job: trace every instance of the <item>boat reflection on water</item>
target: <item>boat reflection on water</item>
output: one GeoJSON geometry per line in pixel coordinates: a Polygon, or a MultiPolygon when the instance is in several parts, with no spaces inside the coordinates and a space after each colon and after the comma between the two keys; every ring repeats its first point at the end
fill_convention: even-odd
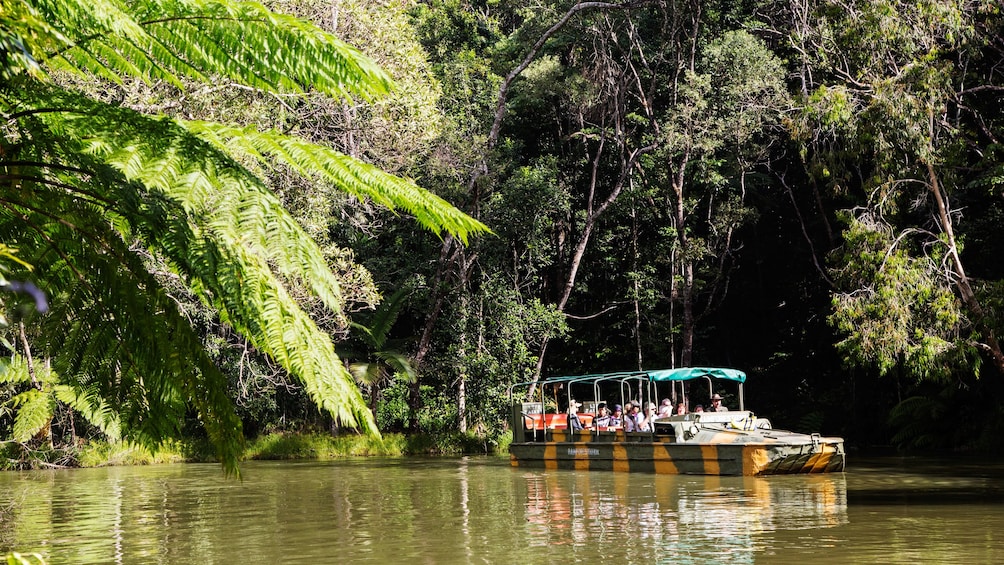
{"type": "Polygon", "coordinates": [[[672,562],[686,562],[688,557],[696,559],[711,552],[720,557],[728,554],[730,562],[753,562],[755,552],[765,549],[762,534],[786,531],[832,528],[847,523],[847,486],[844,474],[761,477],[740,477],[578,473],[561,471],[525,472],[527,534],[531,545],[606,546],[605,552],[631,559],[641,559],[650,556],[673,556],[672,562]],[[617,549],[621,542],[628,547],[617,549]]]}

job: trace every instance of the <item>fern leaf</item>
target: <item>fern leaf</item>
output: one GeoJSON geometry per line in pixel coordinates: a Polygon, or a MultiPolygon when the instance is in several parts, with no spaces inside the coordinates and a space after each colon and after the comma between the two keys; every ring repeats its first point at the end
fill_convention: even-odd
{"type": "Polygon", "coordinates": [[[16,410],[12,431],[12,440],[19,442],[27,442],[37,435],[51,420],[54,410],[54,403],[51,396],[33,388],[12,397],[7,403],[16,410]]]}
{"type": "MultiPolygon", "coordinates": [[[[290,297],[281,280],[287,277],[304,282],[337,316],[343,316],[338,278],[327,267],[322,253],[257,177],[233,158],[236,152],[282,162],[313,178],[323,178],[349,193],[412,214],[424,227],[463,239],[486,228],[408,180],[398,179],[337,152],[280,134],[173,121],[106,104],[37,79],[40,68],[60,69],[120,82],[127,78],[167,81],[180,87],[190,78],[221,77],[263,90],[302,92],[312,88],[329,95],[371,98],[389,91],[389,77],[358,51],[308,23],[269,11],[257,3],[223,0],[28,0],[14,4],[22,23],[10,35],[25,46],[18,61],[2,65],[12,80],[0,81],[0,111],[6,118],[1,140],[4,165],[15,163],[19,174],[0,193],[0,241],[17,241],[53,299],[53,311],[40,321],[40,352],[50,356],[65,386],[57,392],[111,429],[115,413],[125,436],[150,445],[177,434],[190,405],[195,407],[226,469],[235,472],[243,436],[221,373],[212,363],[193,328],[148,269],[147,253],[167,262],[172,271],[226,322],[302,381],[314,402],[343,422],[376,433],[373,418],[330,340],[290,297]]],[[[45,414],[43,402],[30,391],[19,397],[22,435],[45,414]]]]}
{"type": "Polygon", "coordinates": [[[42,20],[60,22],[66,43],[41,42],[35,47],[48,56],[44,61],[59,68],[85,73],[95,73],[120,81],[124,78],[163,79],[179,85],[185,77],[203,81],[208,76],[225,76],[241,84],[271,91],[302,92],[308,87],[337,96],[357,96],[368,100],[387,93],[393,85],[390,79],[378,66],[355,49],[313,25],[295,18],[271,12],[258,3],[221,0],[149,0],[132,4],[111,0],[90,0],[86,3],[62,0],[30,0],[42,20]]]}
{"type": "Polygon", "coordinates": [[[88,389],[79,389],[66,385],[56,385],[53,390],[57,399],[75,410],[83,416],[85,420],[99,429],[107,436],[110,441],[118,441],[121,437],[121,430],[118,416],[97,392],[93,386],[88,389]]]}
{"type": "Polygon", "coordinates": [[[410,181],[388,174],[373,166],[331,149],[273,131],[262,132],[250,127],[240,128],[210,122],[188,121],[179,123],[223,151],[238,151],[253,157],[267,156],[289,166],[308,178],[320,177],[332,183],[341,190],[360,199],[369,199],[392,210],[402,209],[411,214],[424,227],[438,234],[445,231],[467,243],[471,234],[491,232],[485,225],[464,214],[444,200],[410,181]]]}

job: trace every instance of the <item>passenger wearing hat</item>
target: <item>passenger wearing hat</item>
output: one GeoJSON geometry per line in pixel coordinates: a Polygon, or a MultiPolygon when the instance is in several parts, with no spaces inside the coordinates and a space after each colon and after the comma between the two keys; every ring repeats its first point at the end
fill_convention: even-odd
{"type": "Polygon", "coordinates": [[[567,429],[571,432],[576,432],[582,430],[583,426],[577,414],[578,408],[582,405],[573,399],[570,402],[568,410],[567,425],[567,429]]]}
{"type": "Polygon", "coordinates": [[[730,410],[721,404],[722,398],[719,394],[715,393],[711,399],[711,406],[709,407],[709,411],[716,412],[725,412],[730,410]]]}
{"type": "Polygon", "coordinates": [[[621,405],[615,404],[613,408],[610,420],[608,424],[608,428],[617,428],[622,427],[623,417],[623,413],[621,405]]]}

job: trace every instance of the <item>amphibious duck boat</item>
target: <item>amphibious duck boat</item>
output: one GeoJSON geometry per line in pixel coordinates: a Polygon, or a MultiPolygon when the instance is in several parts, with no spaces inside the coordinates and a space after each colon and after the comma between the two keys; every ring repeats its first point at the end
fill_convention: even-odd
{"type": "Polygon", "coordinates": [[[719,368],[680,368],[672,369],[559,377],[515,385],[509,389],[514,440],[510,446],[511,465],[570,469],[716,475],[758,475],[839,472],[844,470],[845,458],[843,439],[773,429],[770,422],[745,409],[742,388],[747,376],[742,371],[719,368]],[[608,422],[596,416],[601,398],[637,399],[656,403],[659,396],[687,401],[685,382],[696,380],[708,381],[707,396],[689,386],[690,396],[697,400],[715,398],[715,384],[738,385],[738,394],[726,398],[738,402],[739,409],[651,417],[647,431],[625,432],[619,421],[608,422]],[[584,429],[569,429],[569,419],[577,419],[584,429]],[[515,400],[514,393],[535,399],[526,403],[515,400]],[[575,408],[564,413],[557,411],[562,406],[575,408]]]}

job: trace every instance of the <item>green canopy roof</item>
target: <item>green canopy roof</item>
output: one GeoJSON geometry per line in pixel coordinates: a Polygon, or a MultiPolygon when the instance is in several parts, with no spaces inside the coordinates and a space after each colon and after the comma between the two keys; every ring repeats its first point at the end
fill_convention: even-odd
{"type": "Polygon", "coordinates": [[[649,377],[650,380],[659,382],[666,381],[682,381],[708,377],[733,381],[741,383],[745,382],[746,378],[746,374],[739,370],[723,368],[710,368],[697,367],[693,368],[683,368],[649,371],[645,371],[649,377]]]}
{"type": "MultiPolygon", "coordinates": [[[[616,379],[644,379],[654,382],[677,381],[684,381],[707,377],[744,383],[746,379],[746,373],[735,369],[721,368],[692,367],[671,369],[638,371],[628,371],[567,376],[548,377],[540,380],[538,384],[546,384],[580,382],[594,382],[599,380],[616,379]]],[[[512,385],[516,387],[534,384],[533,382],[512,385]]]]}

